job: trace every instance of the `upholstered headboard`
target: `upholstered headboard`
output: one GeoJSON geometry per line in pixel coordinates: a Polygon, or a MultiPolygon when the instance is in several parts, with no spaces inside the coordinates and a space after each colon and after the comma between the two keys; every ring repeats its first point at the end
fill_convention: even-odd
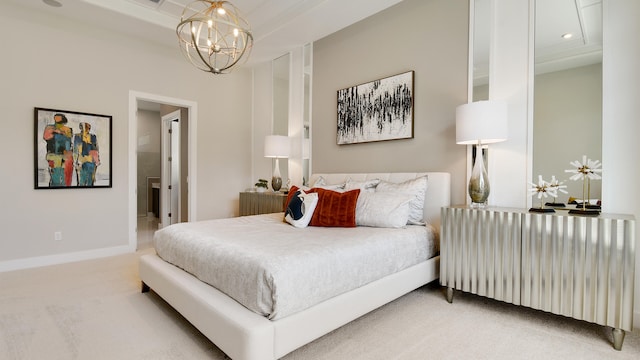
{"type": "Polygon", "coordinates": [[[311,175],[309,184],[313,185],[320,176],[324,178],[328,184],[336,184],[343,183],[350,179],[353,181],[360,181],[376,179],[399,183],[408,180],[427,175],[427,190],[425,195],[424,214],[425,221],[439,230],[440,222],[441,206],[450,206],[450,174],[443,172],[417,172],[415,173],[317,173],[311,175]]]}

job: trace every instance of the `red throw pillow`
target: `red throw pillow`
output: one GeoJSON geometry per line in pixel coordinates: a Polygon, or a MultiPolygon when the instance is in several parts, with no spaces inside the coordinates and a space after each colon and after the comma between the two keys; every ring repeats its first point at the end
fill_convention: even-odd
{"type": "Polygon", "coordinates": [[[319,188],[311,188],[308,192],[317,192],[319,200],[309,225],[311,226],[332,227],[356,227],[356,218],[355,213],[356,205],[360,189],[356,189],[344,192],[340,192],[319,188]]]}

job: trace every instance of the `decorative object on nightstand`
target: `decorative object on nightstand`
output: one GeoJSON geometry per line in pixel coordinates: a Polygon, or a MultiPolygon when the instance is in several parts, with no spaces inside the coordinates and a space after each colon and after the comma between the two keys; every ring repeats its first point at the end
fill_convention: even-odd
{"type": "Polygon", "coordinates": [[[486,101],[479,101],[461,105],[456,108],[456,144],[476,145],[477,150],[474,164],[469,182],[468,190],[472,201],[472,207],[485,207],[490,191],[488,176],[484,163],[483,148],[486,144],[504,141],[507,139],[508,129],[507,106],[506,101],[488,100],[486,101]]]}
{"type": "Polygon", "coordinates": [[[569,211],[570,214],[585,215],[596,216],[600,214],[600,206],[596,205],[587,205],[590,197],[590,183],[591,179],[597,180],[602,178],[598,173],[602,172],[600,161],[588,159],[586,155],[583,155],[582,163],[577,160],[569,163],[576,168],[574,169],[565,170],[565,172],[574,174],[569,178],[572,180],[577,180],[581,179],[583,182],[583,193],[582,204],[578,204],[578,208],[569,211]]]}
{"type": "Polygon", "coordinates": [[[531,212],[535,212],[544,213],[555,212],[554,208],[546,208],[543,199],[542,201],[543,196],[545,198],[549,196],[556,197],[557,195],[557,188],[551,186],[550,183],[544,180],[540,174],[538,178],[538,183],[530,183],[531,187],[529,191],[535,196],[536,194],[540,202],[540,207],[533,207],[528,210],[531,212]]]}
{"type": "Polygon", "coordinates": [[[268,181],[265,179],[258,179],[258,182],[255,183],[256,191],[259,192],[263,192],[267,190],[268,186],[268,181]]]}
{"type": "Polygon", "coordinates": [[[279,165],[279,158],[288,158],[290,150],[290,142],[288,136],[278,135],[268,135],[265,139],[264,156],[268,158],[275,158],[275,162],[271,185],[273,190],[277,192],[282,186],[282,180],[279,165]]]}
{"type": "Polygon", "coordinates": [[[561,192],[565,194],[569,194],[568,193],[565,189],[567,188],[567,185],[564,185],[564,182],[559,182],[554,175],[553,177],[552,175],[552,179],[549,183],[550,187],[555,189],[554,201],[549,203],[544,204],[547,206],[556,207],[565,207],[565,205],[566,204],[557,202],[558,191],[559,192],[561,192]]]}

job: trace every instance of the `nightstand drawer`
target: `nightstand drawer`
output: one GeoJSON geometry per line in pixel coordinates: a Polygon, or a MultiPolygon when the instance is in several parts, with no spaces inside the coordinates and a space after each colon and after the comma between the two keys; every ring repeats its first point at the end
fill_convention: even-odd
{"type": "Polygon", "coordinates": [[[269,213],[283,212],[286,205],[287,194],[279,192],[241,192],[239,195],[239,212],[240,216],[264,214],[269,213]]]}

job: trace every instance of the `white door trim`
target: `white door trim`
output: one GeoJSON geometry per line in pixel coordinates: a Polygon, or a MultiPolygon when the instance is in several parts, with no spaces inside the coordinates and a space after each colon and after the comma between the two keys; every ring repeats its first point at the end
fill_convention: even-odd
{"type": "Polygon", "coordinates": [[[197,218],[197,150],[197,102],[130,90],[129,93],[129,118],[128,183],[129,211],[129,239],[128,244],[129,250],[133,252],[137,249],[137,134],[138,118],[137,120],[138,101],[147,101],[187,108],[188,110],[188,117],[182,121],[188,121],[188,179],[187,183],[188,189],[188,221],[195,221],[197,218]]]}

